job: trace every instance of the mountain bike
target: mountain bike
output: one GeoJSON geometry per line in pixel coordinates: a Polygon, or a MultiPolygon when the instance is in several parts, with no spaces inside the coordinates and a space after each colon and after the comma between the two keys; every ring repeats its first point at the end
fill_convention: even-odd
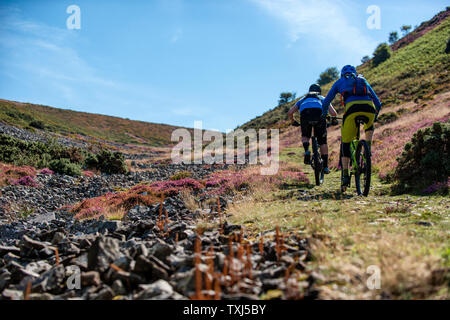
{"type": "MultiPolygon", "coordinates": [[[[320,186],[324,181],[324,170],[323,161],[320,154],[319,150],[319,146],[314,131],[314,134],[311,139],[312,141],[312,152],[311,167],[313,168],[316,186],[320,186]]],[[[314,127],[319,121],[309,121],[309,124],[314,127]]]]}
{"type": "MultiPolygon", "coordinates": [[[[323,161],[320,154],[319,150],[319,146],[314,131],[314,135],[311,138],[312,142],[311,147],[312,145],[312,153],[311,166],[314,172],[315,182],[316,186],[320,186],[324,181],[324,170],[323,161]]],[[[309,121],[309,125],[313,126],[313,127],[319,123],[319,121],[309,121]]],[[[297,122],[295,122],[296,127],[301,125],[297,122]]]]}
{"type": "MultiPolygon", "coordinates": [[[[370,190],[371,178],[371,152],[367,143],[365,140],[360,140],[360,125],[367,123],[368,119],[364,116],[357,116],[355,119],[357,130],[356,139],[350,143],[351,154],[349,171],[350,175],[350,182],[353,174],[355,177],[355,183],[357,194],[360,195],[368,196],[370,190]]],[[[341,143],[340,157],[341,177],[341,183],[344,173],[342,166],[342,158],[343,152],[341,143]]],[[[341,192],[344,193],[347,188],[341,184],[341,192]]]]}

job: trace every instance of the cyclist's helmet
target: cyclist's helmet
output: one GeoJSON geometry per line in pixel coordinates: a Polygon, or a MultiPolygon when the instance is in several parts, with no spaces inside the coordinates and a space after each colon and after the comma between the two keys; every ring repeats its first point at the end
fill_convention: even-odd
{"type": "Polygon", "coordinates": [[[317,84],[312,84],[309,89],[309,93],[318,93],[320,96],[321,92],[321,87],[317,84]]]}
{"type": "Polygon", "coordinates": [[[343,67],[341,71],[341,77],[343,77],[347,74],[352,74],[356,75],[357,73],[356,69],[355,67],[350,65],[347,65],[343,67]]]}

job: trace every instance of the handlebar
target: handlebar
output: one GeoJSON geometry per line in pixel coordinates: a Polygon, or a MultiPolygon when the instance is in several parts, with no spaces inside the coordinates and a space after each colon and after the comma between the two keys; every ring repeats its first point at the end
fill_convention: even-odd
{"type": "MultiPolygon", "coordinates": [[[[337,119],[342,120],[343,120],[343,117],[332,117],[329,115],[327,115],[326,119],[329,121],[334,119],[339,120],[337,119]]],[[[291,123],[291,125],[296,127],[300,127],[301,125],[298,121],[294,119],[291,123]]]]}

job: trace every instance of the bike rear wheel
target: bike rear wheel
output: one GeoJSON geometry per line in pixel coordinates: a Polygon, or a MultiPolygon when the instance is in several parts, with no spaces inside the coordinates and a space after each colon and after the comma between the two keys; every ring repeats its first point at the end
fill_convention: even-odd
{"type": "Polygon", "coordinates": [[[316,186],[320,186],[321,183],[323,183],[323,176],[324,178],[321,158],[319,153],[317,140],[314,137],[312,140],[313,157],[312,162],[312,166],[314,170],[314,173],[316,186]]]}
{"type": "Polygon", "coordinates": [[[357,167],[355,171],[355,180],[356,188],[358,195],[368,196],[370,190],[371,178],[371,156],[369,148],[367,142],[361,139],[358,144],[355,154],[356,164],[357,162],[357,167]]]}

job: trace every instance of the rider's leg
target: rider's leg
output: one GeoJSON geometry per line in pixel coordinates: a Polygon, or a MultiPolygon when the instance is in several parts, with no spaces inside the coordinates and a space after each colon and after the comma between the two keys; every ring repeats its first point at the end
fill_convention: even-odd
{"type": "Polygon", "coordinates": [[[310,126],[308,122],[304,121],[306,120],[306,116],[305,116],[301,118],[301,123],[302,141],[305,152],[304,157],[304,164],[308,165],[309,164],[311,163],[311,154],[309,150],[310,143],[310,139],[312,134],[312,126],[310,126]]]}
{"type": "Polygon", "coordinates": [[[311,163],[311,154],[309,150],[310,142],[309,143],[310,137],[303,136],[302,138],[303,146],[305,151],[304,156],[304,164],[308,165],[309,164],[311,163]]]}
{"type": "Polygon", "coordinates": [[[310,110],[306,109],[301,112],[300,122],[301,128],[302,141],[305,152],[305,153],[309,152],[310,141],[312,134],[312,128],[309,124],[307,120],[309,119],[309,111],[310,110]]]}
{"type": "Polygon", "coordinates": [[[342,158],[343,180],[343,184],[345,185],[349,185],[350,180],[349,173],[350,155],[351,157],[350,143],[343,143],[342,146],[343,155],[342,158]]]}
{"type": "Polygon", "coordinates": [[[324,144],[320,145],[320,152],[322,156],[324,155],[328,155],[328,146],[327,144],[324,144]]]}
{"type": "Polygon", "coordinates": [[[309,143],[310,137],[302,136],[302,142],[305,152],[309,151],[310,141],[309,143]]]}
{"type": "Polygon", "coordinates": [[[367,144],[368,142],[369,148],[370,150],[371,148],[372,142],[374,131],[374,127],[373,125],[366,130],[365,131],[365,137],[367,144]]]}
{"type": "Polygon", "coordinates": [[[320,146],[320,152],[323,163],[323,167],[326,174],[330,173],[329,172],[328,165],[328,154],[327,135],[326,120],[324,119],[325,120],[321,120],[319,124],[314,127],[314,133],[317,138],[317,141],[320,146]]]}
{"type": "Polygon", "coordinates": [[[350,145],[350,143],[343,143],[342,148],[343,148],[342,161],[342,167],[344,171],[344,175],[348,175],[349,171],[349,166],[351,154],[350,145]]]}
{"type": "Polygon", "coordinates": [[[357,128],[354,119],[357,113],[353,113],[349,114],[344,114],[344,118],[343,123],[341,129],[342,153],[342,165],[344,180],[348,186],[349,180],[349,168],[351,153],[350,143],[356,136],[357,128]]]}
{"type": "Polygon", "coordinates": [[[326,144],[322,144],[320,147],[321,156],[323,163],[324,173],[326,174],[330,173],[329,169],[328,168],[328,145],[326,144]]]}
{"type": "Polygon", "coordinates": [[[369,121],[368,123],[364,125],[365,135],[365,139],[369,146],[370,149],[371,147],[374,131],[374,126],[375,114],[370,114],[370,113],[366,115],[369,119],[369,121]]]}
{"type": "Polygon", "coordinates": [[[320,146],[320,152],[323,163],[323,166],[326,174],[330,173],[329,172],[328,165],[328,151],[327,138],[326,127],[323,127],[318,139],[318,142],[320,146]]]}
{"type": "Polygon", "coordinates": [[[342,157],[342,166],[344,171],[344,175],[349,175],[349,169],[350,157],[342,157]]]}

